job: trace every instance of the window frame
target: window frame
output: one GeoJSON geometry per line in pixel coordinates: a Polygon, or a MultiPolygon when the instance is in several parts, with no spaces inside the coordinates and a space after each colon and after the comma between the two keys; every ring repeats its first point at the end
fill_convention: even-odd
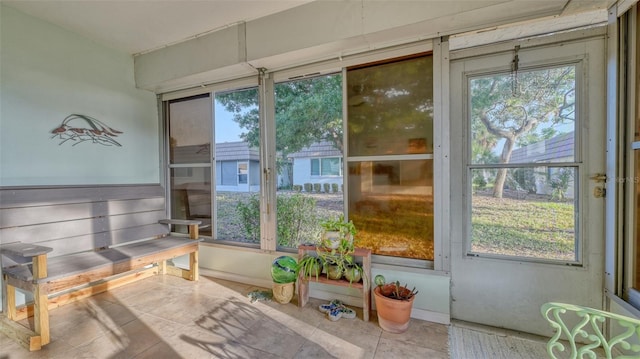
{"type": "MultiPolygon", "coordinates": [[[[312,63],[263,73],[265,81],[255,75],[161,94],[158,98],[165,103],[171,100],[206,93],[210,93],[215,99],[215,93],[240,90],[263,85],[263,89],[272,94],[274,83],[312,76],[341,72],[344,77],[347,67],[364,65],[380,61],[384,62],[401,57],[412,57],[422,53],[432,53],[434,78],[433,84],[434,104],[433,132],[434,136],[433,152],[430,156],[433,161],[434,211],[434,261],[430,261],[396,257],[373,256],[375,263],[408,268],[432,269],[445,272],[450,270],[449,248],[450,226],[444,223],[450,218],[450,205],[446,195],[437,189],[441,188],[445,193],[450,186],[448,182],[449,167],[448,156],[450,149],[448,134],[450,129],[447,121],[449,109],[448,78],[449,44],[446,38],[422,39],[412,43],[344,55],[312,63]]],[[[266,238],[261,224],[261,250],[275,250],[292,251],[285,248],[275,248],[275,217],[265,228],[272,228],[273,238],[266,238]]],[[[264,171],[269,168],[267,159],[271,156],[268,149],[260,152],[260,189],[264,188],[264,171]]],[[[275,211],[275,186],[264,193],[260,196],[268,199],[271,195],[272,211],[275,211]]],[[[216,243],[242,247],[248,247],[244,244],[230,241],[215,240],[216,243]]],[[[274,115],[271,120],[260,118],[261,123],[270,124],[271,128],[265,130],[274,131],[275,126],[274,115]]],[[[341,163],[342,177],[346,176],[345,168],[348,164],[344,153],[341,163]]],[[[216,216],[216,200],[215,195],[212,201],[212,217],[216,216]]],[[[274,102],[270,102],[272,108],[259,111],[269,117],[268,113],[273,110],[274,102]]],[[[212,179],[216,177],[216,162],[212,162],[212,179]]],[[[348,141],[345,120],[344,127],[344,142],[348,141]]],[[[270,136],[266,132],[261,134],[261,141],[270,136]]],[[[345,180],[343,186],[344,194],[349,190],[345,180]]],[[[168,140],[165,141],[164,149],[168,149],[168,140]]],[[[347,102],[343,100],[343,114],[347,102]]],[[[343,85],[343,99],[346,90],[343,85]]],[[[166,183],[170,182],[165,173],[166,183]]],[[[403,155],[399,158],[416,155],[403,155]]],[[[212,190],[216,191],[214,182],[212,190]]],[[[344,212],[348,218],[347,208],[344,212]]]]}
{"type": "Polygon", "coordinates": [[[518,71],[532,71],[564,66],[575,66],[575,103],[574,150],[574,162],[533,162],[497,164],[474,164],[472,152],[472,121],[470,117],[471,106],[470,83],[473,78],[479,78],[493,75],[508,74],[513,71],[506,66],[469,72],[464,74],[465,79],[463,93],[465,100],[465,108],[463,109],[464,133],[464,169],[463,186],[466,194],[464,201],[465,230],[464,235],[463,256],[470,258],[486,258],[486,259],[580,267],[585,266],[585,243],[582,235],[584,224],[580,214],[584,212],[586,204],[580,197],[583,192],[584,157],[582,144],[584,119],[584,77],[585,57],[581,57],[563,60],[550,58],[538,63],[521,65],[518,71]],[[557,260],[553,259],[497,254],[472,252],[472,202],[473,184],[472,171],[478,169],[498,169],[505,168],[510,169],[543,167],[547,167],[547,171],[553,168],[575,168],[574,184],[575,206],[574,211],[575,247],[575,261],[557,260]]]}

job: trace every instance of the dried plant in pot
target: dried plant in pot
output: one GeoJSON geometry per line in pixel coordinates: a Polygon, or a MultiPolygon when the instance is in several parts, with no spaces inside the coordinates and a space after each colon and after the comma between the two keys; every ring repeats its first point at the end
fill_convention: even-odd
{"type": "Polygon", "coordinates": [[[399,281],[386,283],[384,276],[378,275],[375,279],[376,286],[374,290],[374,296],[378,318],[379,325],[383,330],[394,333],[403,333],[408,329],[409,325],[412,306],[415,296],[418,292],[413,288],[412,290],[408,289],[407,285],[402,286],[399,281]]]}

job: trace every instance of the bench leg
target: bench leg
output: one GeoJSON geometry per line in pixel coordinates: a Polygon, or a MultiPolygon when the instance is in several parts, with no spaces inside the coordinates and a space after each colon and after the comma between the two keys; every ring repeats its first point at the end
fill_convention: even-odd
{"type": "Polygon", "coordinates": [[[198,255],[198,251],[197,251],[190,254],[189,259],[190,276],[190,280],[194,281],[198,281],[199,277],[199,270],[198,255]]]}
{"type": "Polygon", "coordinates": [[[7,284],[6,287],[7,292],[6,301],[7,318],[13,320],[14,322],[17,318],[16,303],[16,289],[14,286],[7,284]]]}
{"type": "Polygon", "coordinates": [[[163,275],[167,274],[167,261],[165,260],[158,262],[158,274],[163,275]]]}
{"type": "Polygon", "coordinates": [[[44,288],[37,284],[34,293],[34,316],[35,332],[40,335],[41,339],[41,345],[47,345],[50,341],[49,315],[48,306],[48,297],[46,287],[44,288]]]}

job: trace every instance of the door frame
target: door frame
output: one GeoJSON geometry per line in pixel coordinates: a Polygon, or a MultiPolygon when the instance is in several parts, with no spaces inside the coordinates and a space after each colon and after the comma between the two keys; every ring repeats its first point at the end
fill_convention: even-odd
{"type": "Polygon", "coordinates": [[[604,199],[595,199],[590,195],[595,184],[587,178],[597,172],[605,172],[605,45],[606,27],[599,27],[590,29],[451,52],[450,75],[450,104],[451,134],[462,134],[462,144],[457,145],[451,140],[451,275],[452,279],[451,308],[452,318],[549,336],[550,330],[540,314],[540,306],[546,301],[561,301],[601,308],[603,303],[604,241],[604,199]],[[598,141],[584,142],[583,148],[576,147],[576,162],[582,161],[578,185],[580,218],[578,230],[582,244],[578,265],[572,266],[525,260],[466,256],[470,220],[467,172],[468,121],[466,109],[468,102],[466,90],[468,74],[496,68],[495,61],[498,57],[503,65],[505,59],[512,59],[515,45],[520,45],[520,66],[549,65],[560,62],[569,63],[572,58],[582,63],[583,73],[576,73],[576,84],[580,87],[583,106],[579,110],[583,118],[576,128],[576,136],[582,136],[582,140],[598,137],[598,141]]]}

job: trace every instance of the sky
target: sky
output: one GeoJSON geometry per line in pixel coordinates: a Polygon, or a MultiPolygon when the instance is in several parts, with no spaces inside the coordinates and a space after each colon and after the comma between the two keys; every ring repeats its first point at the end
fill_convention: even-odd
{"type": "Polygon", "coordinates": [[[215,103],[215,143],[232,142],[241,141],[240,134],[244,132],[233,119],[233,114],[227,111],[221,103],[216,100],[215,103]]]}

